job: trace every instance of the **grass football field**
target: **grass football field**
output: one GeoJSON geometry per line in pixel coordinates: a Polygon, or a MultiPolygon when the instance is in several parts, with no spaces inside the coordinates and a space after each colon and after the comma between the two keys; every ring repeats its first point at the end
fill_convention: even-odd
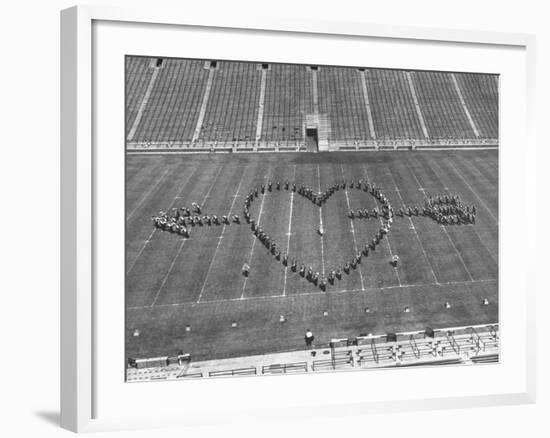
{"type": "MultiPolygon", "coordinates": [[[[498,150],[458,151],[287,153],[164,155],[126,155],[126,355],[138,358],[190,353],[195,361],[284,351],[303,348],[305,330],[311,328],[318,343],[327,343],[332,338],[353,337],[362,334],[377,334],[498,322],[498,150]],[[426,217],[396,217],[389,233],[359,266],[323,291],[280,262],[257,240],[243,218],[244,196],[267,180],[305,184],[321,192],[338,180],[362,180],[377,183],[396,211],[403,205],[423,205],[427,195],[459,194],[463,202],[477,206],[476,224],[443,226],[426,217]],[[173,207],[190,206],[192,201],[201,204],[204,214],[240,214],[241,224],[190,227],[189,239],[154,228],[150,217],[173,207]],[[244,277],[240,271],[245,261],[251,268],[249,277],[244,277]],[[397,269],[389,263],[393,254],[400,256],[397,269]],[[280,314],[285,316],[286,323],[279,322],[280,314]]],[[[352,258],[377,231],[381,223],[373,218],[349,220],[348,209],[376,207],[375,197],[358,189],[339,190],[320,208],[303,197],[281,188],[257,197],[250,207],[251,215],[291,258],[326,274],[352,258]],[[317,232],[322,223],[325,233],[321,238],[317,232]]]]}

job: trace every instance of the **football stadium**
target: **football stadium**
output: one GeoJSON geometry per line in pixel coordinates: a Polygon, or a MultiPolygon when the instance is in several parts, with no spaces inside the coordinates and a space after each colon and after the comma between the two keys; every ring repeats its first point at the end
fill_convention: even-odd
{"type": "Polygon", "coordinates": [[[499,361],[498,298],[498,136],[499,78],[493,74],[397,70],[352,66],[303,65],[126,56],[126,110],[126,232],[126,380],[130,382],[165,379],[200,378],[428,365],[493,363],[499,361]]]}

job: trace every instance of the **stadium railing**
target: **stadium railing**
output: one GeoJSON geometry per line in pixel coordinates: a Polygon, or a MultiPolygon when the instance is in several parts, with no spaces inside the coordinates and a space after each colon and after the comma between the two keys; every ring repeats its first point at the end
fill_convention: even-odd
{"type": "Polygon", "coordinates": [[[203,373],[201,372],[198,372],[194,373],[185,373],[177,375],[178,380],[179,379],[196,378],[201,378],[203,377],[203,373]]]}
{"type": "Polygon", "coordinates": [[[315,371],[331,369],[334,370],[344,368],[354,367],[353,355],[348,356],[336,359],[320,360],[314,360],[312,363],[312,370],[315,371]]]}
{"type": "Polygon", "coordinates": [[[298,363],[279,364],[275,364],[266,366],[262,366],[262,374],[275,374],[295,372],[308,372],[308,366],[307,362],[296,362],[298,363]]]}
{"type": "Polygon", "coordinates": [[[234,375],[256,375],[257,371],[256,367],[247,367],[249,368],[244,368],[225,370],[214,371],[210,371],[208,374],[209,377],[236,376],[234,375]]]}

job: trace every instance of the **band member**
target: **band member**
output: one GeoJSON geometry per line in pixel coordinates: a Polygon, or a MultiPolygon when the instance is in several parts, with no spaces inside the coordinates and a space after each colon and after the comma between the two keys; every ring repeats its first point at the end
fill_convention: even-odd
{"type": "Polygon", "coordinates": [[[270,179],[268,182],[268,191],[271,192],[272,190],[272,182],[270,179]]]}
{"type": "Polygon", "coordinates": [[[396,268],[398,264],[399,260],[399,259],[398,255],[393,255],[391,260],[391,264],[396,268]]]}
{"type": "Polygon", "coordinates": [[[327,281],[324,277],[322,277],[319,283],[319,285],[320,289],[324,291],[326,289],[327,281]]]}
{"type": "Polygon", "coordinates": [[[367,244],[366,243],[363,249],[363,254],[366,256],[370,255],[369,254],[369,245],[367,244]]]}
{"type": "Polygon", "coordinates": [[[276,184],[276,189],[279,190],[280,190],[280,183],[278,180],[276,184]]]}
{"type": "Polygon", "coordinates": [[[288,190],[289,188],[289,182],[287,179],[285,182],[285,190],[288,190]]]}
{"type": "Polygon", "coordinates": [[[240,224],[240,218],[239,216],[235,214],[234,216],[233,214],[233,220],[235,223],[240,224]]]}
{"type": "Polygon", "coordinates": [[[351,208],[348,213],[348,215],[350,219],[354,219],[355,214],[353,210],[351,208]]]}
{"type": "Polygon", "coordinates": [[[225,225],[229,225],[229,221],[227,216],[225,215],[223,215],[222,218],[222,223],[227,224],[225,225]]]}
{"type": "Polygon", "coordinates": [[[294,259],[293,258],[291,266],[291,270],[294,272],[296,272],[297,268],[297,261],[298,260],[294,259]]]}
{"type": "Polygon", "coordinates": [[[246,277],[250,276],[249,275],[250,270],[250,266],[246,263],[244,263],[242,269],[242,274],[246,277]]]}
{"type": "Polygon", "coordinates": [[[340,280],[342,279],[342,271],[339,267],[336,271],[336,275],[335,273],[337,279],[340,280]]]}
{"type": "Polygon", "coordinates": [[[302,264],[300,267],[299,273],[303,278],[305,275],[306,269],[305,265],[302,264]]]}
{"type": "Polygon", "coordinates": [[[283,256],[282,261],[283,265],[286,267],[288,264],[288,255],[286,252],[283,256]]]}
{"type": "Polygon", "coordinates": [[[350,270],[350,268],[351,268],[349,263],[347,262],[346,262],[343,269],[346,274],[349,274],[350,270]]]}
{"type": "Polygon", "coordinates": [[[312,277],[311,279],[314,284],[317,285],[318,285],[319,273],[320,272],[316,272],[312,277]]]}
{"type": "Polygon", "coordinates": [[[334,270],[330,272],[328,276],[328,281],[331,283],[329,284],[334,284],[335,277],[336,275],[334,270]]]}
{"type": "Polygon", "coordinates": [[[193,202],[192,205],[193,208],[197,214],[201,214],[201,209],[199,205],[197,203],[193,202]]]}

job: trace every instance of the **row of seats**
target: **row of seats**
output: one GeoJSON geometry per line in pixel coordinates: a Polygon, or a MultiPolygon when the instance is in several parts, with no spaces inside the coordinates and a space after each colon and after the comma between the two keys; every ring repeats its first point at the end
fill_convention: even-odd
{"type": "Polygon", "coordinates": [[[215,72],[205,117],[201,129],[200,138],[206,141],[219,141],[223,140],[234,141],[254,141],[258,114],[261,77],[256,65],[252,63],[243,63],[221,62],[215,72]]]}
{"type": "Polygon", "coordinates": [[[126,124],[128,131],[133,124],[136,118],[140,106],[154,70],[150,68],[151,62],[151,58],[131,57],[127,57],[126,60],[126,118],[126,124]]]}
{"type": "Polygon", "coordinates": [[[335,140],[348,140],[371,139],[369,128],[367,112],[362,87],[360,75],[356,69],[334,67],[336,68],[324,68],[318,71],[319,102],[320,112],[329,114],[331,122],[331,130],[330,139],[335,140]]]}
{"type": "MultiPolygon", "coordinates": [[[[207,79],[207,73],[201,61],[166,59],[158,70],[157,76],[146,106],[144,108],[143,113],[132,140],[137,141],[166,140],[171,139],[191,140],[195,129],[207,79]]],[[[127,125],[127,130],[131,130],[131,125],[127,125]]],[[[153,70],[154,66],[148,69],[153,70]]],[[[153,64],[153,60],[148,60],[153,64]]]]}
{"type": "Polygon", "coordinates": [[[142,109],[142,114],[130,140],[136,142],[191,141],[194,136],[209,77],[211,77],[210,92],[197,138],[204,142],[255,142],[258,127],[263,143],[304,141],[304,119],[318,110],[319,114],[327,114],[329,121],[328,139],[333,142],[340,141],[426,139],[425,130],[430,139],[498,139],[498,76],[491,75],[454,73],[463,99],[477,129],[477,135],[468,119],[451,73],[332,67],[320,67],[314,71],[304,65],[271,64],[264,69],[260,64],[219,61],[213,68],[203,61],[166,59],[158,66],[154,58],[128,57],[126,65],[127,110],[126,114],[127,134],[132,129],[152,78],[153,72],[157,70],[147,103],[142,109]],[[262,74],[265,78],[262,121],[258,125],[262,74]],[[365,81],[374,131],[371,133],[363,86],[365,81]],[[317,79],[318,108],[313,103],[314,73],[317,79]],[[418,103],[425,126],[419,118],[416,103],[418,103]]]}
{"type": "Polygon", "coordinates": [[[309,114],[313,112],[313,104],[311,75],[304,66],[294,65],[273,64],[267,72],[267,76],[265,94],[264,115],[262,123],[262,140],[271,142],[303,140],[303,126],[304,114],[309,114]]]}
{"type": "Polygon", "coordinates": [[[498,138],[498,109],[499,105],[498,94],[498,76],[494,75],[483,75],[466,73],[455,75],[462,91],[463,96],[467,106],[477,124],[481,137],[488,138],[498,138]]]}

